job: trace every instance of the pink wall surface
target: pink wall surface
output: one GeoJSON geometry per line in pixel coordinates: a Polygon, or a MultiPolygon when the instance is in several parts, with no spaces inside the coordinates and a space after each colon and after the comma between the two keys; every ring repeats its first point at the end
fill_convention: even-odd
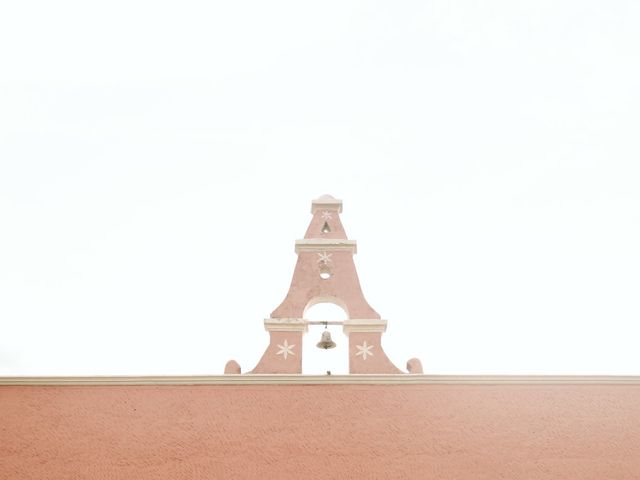
{"type": "Polygon", "coordinates": [[[640,479],[640,385],[282,385],[194,386],[164,385],[160,386],[0,386],[0,480],[8,479],[266,479],[537,479],[640,479]]]}

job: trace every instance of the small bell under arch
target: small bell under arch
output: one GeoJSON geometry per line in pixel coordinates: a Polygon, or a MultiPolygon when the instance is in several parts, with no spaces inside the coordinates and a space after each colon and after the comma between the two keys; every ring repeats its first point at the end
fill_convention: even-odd
{"type": "Polygon", "coordinates": [[[321,340],[316,344],[317,348],[324,349],[330,349],[336,347],[336,343],[332,341],[331,335],[330,331],[329,331],[325,329],[322,333],[321,340]]]}

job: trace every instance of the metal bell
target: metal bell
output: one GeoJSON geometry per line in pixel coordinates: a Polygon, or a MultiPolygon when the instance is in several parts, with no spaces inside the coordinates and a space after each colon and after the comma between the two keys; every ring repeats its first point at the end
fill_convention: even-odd
{"type": "Polygon", "coordinates": [[[323,349],[328,349],[336,347],[336,343],[332,341],[331,335],[330,331],[326,330],[322,332],[322,334],[320,342],[316,345],[318,348],[323,349]]]}

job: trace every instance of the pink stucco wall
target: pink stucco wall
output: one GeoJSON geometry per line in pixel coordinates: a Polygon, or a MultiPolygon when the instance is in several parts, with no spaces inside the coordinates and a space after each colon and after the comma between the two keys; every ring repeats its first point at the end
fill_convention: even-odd
{"type": "Polygon", "coordinates": [[[286,385],[190,386],[168,385],[160,386],[0,386],[0,480],[9,479],[252,479],[361,479],[559,479],[640,479],[640,386],[626,385],[286,385]]]}

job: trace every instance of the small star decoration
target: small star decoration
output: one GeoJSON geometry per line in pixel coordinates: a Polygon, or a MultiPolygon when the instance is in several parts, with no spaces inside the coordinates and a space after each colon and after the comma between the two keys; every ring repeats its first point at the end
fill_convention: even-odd
{"type": "Polygon", "coordinates": [[[355,356],[362,356],[363,360],[366,360],[367,356],[373,356],[373,352],[372,354],[371,350],[373,347],[373,345],[367,345],[367,341],[364,341],[362,345],[356,345],[356,349],[359,349],[355,356]]]}
{"type": "Polygon", "coordinates": [[[323,211],[321,215],[323,220],[327,220],[332,219],[332,216],[330,212],[326,210],[324,211],[323,211]]]}
{"type": "Polygon", "coordinates": [[[331,258],[332,254],[329,254],[325,252],[321,252],[323,253],[318,253],[319,259],[318,258],[318,263],[329,264],[327,263],[331,262],[331,258]]]}
{"type": "Polygon", "coordinates": [[[275,354],[279,355],[283,355],[284,359],[286,360],[288,355],[295,355],[293,351],[293,347],[295,347],[295,345],[289,345],[287,340],[285,339],[283,343],[283,345],[277,345],[277,347],[281,349],[275,354]]]}

